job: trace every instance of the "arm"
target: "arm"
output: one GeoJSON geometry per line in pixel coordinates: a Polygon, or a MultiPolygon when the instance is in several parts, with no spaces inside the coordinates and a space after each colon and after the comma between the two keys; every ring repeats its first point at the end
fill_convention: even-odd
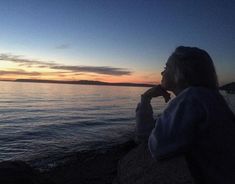
{"type": "Polygon", "coordinates": [[[195,101],[184,98],[179,99],[175,99],[173,103],[172,102],[157,121],[157,126],[153,129],[149,138],[148,145],[149,143],[149,149],[153,157],[157,159],[162,159],[167,158],[187,152],[190,148],[193,143],[195,132],[195,128],[199,122],[203,121],[202,117],[202,107],[195,101]]]}
{"type": "Polygon", "coordinates": [[[166,102],[170,99],[170,94],[165,91],[162,87],[158,85],[148,90],[142,95],[141,96],[141,101],[138,105],[136,109],[136,136],[137,142],[146,141],[147,141],[150,134],[155,125],[155,121],[153,117],[153,112],[151,104],[151,99],[154,97],[162,96],[164,97],[166,102]]]}
{"type": "Polygon", "coordinates": [[[146,141],[147,141],[149,136],[151,132],[154,127],[155,122],[153,116],[153,112],[152,107],[150,103],[151,99],[148,98],[143,95],[141,95],[141,102],[137,105],[136,112],[136,136],[137,142],[146,141]]]}

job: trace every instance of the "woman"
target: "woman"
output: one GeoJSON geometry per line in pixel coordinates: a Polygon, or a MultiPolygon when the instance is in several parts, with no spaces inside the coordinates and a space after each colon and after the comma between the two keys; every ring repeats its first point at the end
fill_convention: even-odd
{"type": "Polygon", "coordinates": [[[182,154],[185,156],[187,162],[192,175],[195,179],[196,183],[230,184],[235,183],[235,117],[223,98],[219,93],[216,72],[211,58],[205,50],[193,47],[187,47],[179,46],[169,58],[166,64],[165,70],[161,73],[162,77],[161,85],[156,86],[146,91],[141,97],[141,101],[138,105],[136,111],[136,131],[138,140],[148,140],[148,145],[151,155],[157,159],[163,159],[182,154]],[[176,96],[169,104],[158,119],[154,122],[152,108],[150,103],[152,98],[163,96],[167,102],[170,98],[170,94],[166,91],[172,91],[176,96]]]}

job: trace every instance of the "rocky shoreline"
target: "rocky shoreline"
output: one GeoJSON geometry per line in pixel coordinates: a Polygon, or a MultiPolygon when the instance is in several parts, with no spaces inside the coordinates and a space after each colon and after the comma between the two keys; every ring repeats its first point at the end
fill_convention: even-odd
{"type": "Polygon", "coordinates": [[[29,164],[22,161],[4,161],[0,163],[0,184],[22,184],[20,183],[28,184],[111,184],[116,176],[117,174],[117,169],[118,161],[127,153],[136,146],[135,141],[131,140],[122,144],[114,146],[108,149],[100,150],[82,151],[69,156],[68,161],[64,163],[50,169],[42,172],[30,166],[29,164]]]}
{"type": "Polygon", "coordinates": [[[111,184],[113,180],[117,174],[117,166],[120,159],[128,152],[136,146],[135,141],[129,141],[122,144],[114,146],[111,148],[103,151],[99,150],[78,152],[69,162],[67,162],[63,165],[58,166],[54,168],[47,172],[43,173],[46,177],[51,179],[54,183],[59,184],[88,184],[111,184]]]}
{"type": "Polygon", "coordinates": [[[138,145],[132,140],[130,140],[122,144],[114,146],[111,149],[95,151],[85,151],[74,154],[69,160],[63,164],[43,172],[33,168],[27,163],[20,161],[6,161],[0,163],[0,183],[8,184],[16,184],[20,183],[29,184],[140,184],[144,183],[153,184],[161,184],[165,183],[172,184],[178,183],[183,184],[190,184],[194,183],[187,167],[187,165],[183,157],[179,157],[164,161],[157,161],[152,158],[148,150],[146,142],[138,145]]]}

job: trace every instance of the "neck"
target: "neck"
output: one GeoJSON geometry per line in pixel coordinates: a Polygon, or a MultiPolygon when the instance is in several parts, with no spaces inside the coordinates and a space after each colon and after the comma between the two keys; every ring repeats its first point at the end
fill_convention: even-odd
{"type": "Polygon", "coordinates": [[[175,94],[176,97],[179,93],[180,95],[181,90],[182,91],[184,90],[182,89],[177,88],[171,91],[175,94]]]}

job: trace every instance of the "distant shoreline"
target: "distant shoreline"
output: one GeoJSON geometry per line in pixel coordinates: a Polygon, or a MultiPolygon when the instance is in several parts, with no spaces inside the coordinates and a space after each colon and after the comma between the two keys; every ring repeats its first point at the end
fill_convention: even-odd
{"type": "MultiPolygon", "coordinates": [[[[25,79],[7,80],[1,80],[0,78],[0,81],[7,82],[20,82],[37,83],[47,83],[64,84],[82,85],[93,85],[110,86],[116,86],[133,87],[152,87],[158,85],[156,84],[152,84],[134,83],[113,83],[98,81],[87,80],[69,81],[50,80],[29,79],[25,79]]],[[[223,90],[229,93],[234,94],[235,92],[235,82],[232,82],[225,85],[219,87],[220,90],[223,90]]]]}
{"type": "Polygon", "coordinates": [[[50,83],[63,84],[67,84],[84,85],[94,85],[111,86],[118,86],[135,87],[151,87],[156,86],[152,84],[148,84],[130,83],[112,83],[97,81],[84,80],[74,81],[64,81],[50,80],[46,80],[28,79],[18,79],[16,80],[0,80],[0,81],[13,82],[21,82],[38,83],[50,83]]]}
{"type": "Polygon", "coordinates": [[[235,82],[230,82],[232,83],[229,83],[220,87],[220,88],[218,89],[223,90],[230,94],[235,94],[235,82]]]}

